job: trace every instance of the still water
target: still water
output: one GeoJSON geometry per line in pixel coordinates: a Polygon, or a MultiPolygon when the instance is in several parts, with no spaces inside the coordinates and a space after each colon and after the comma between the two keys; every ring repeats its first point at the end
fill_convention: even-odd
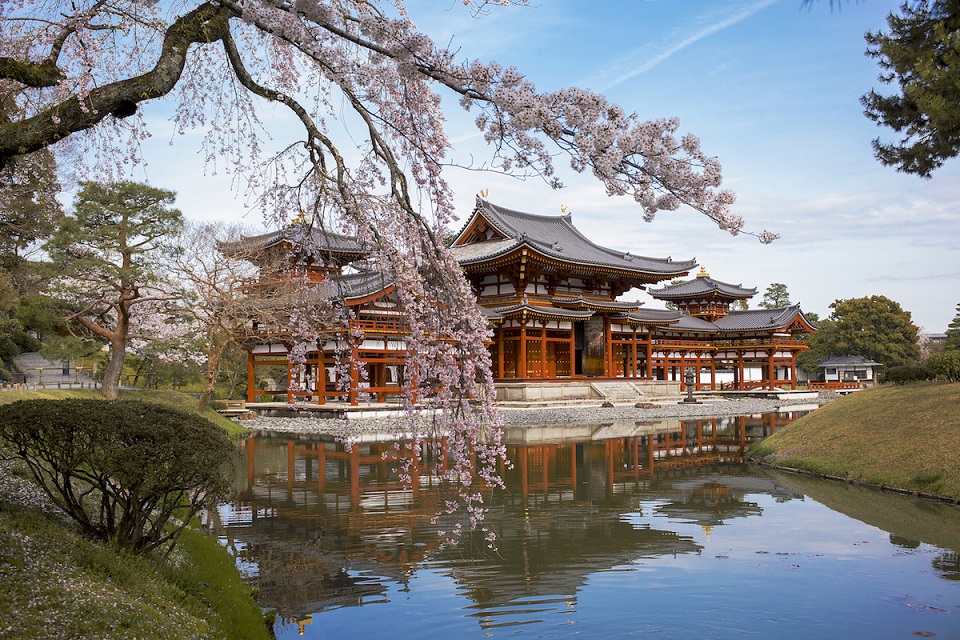
{"type": "Polygon", "coordinates": [[[399,482],[388,455],[391,445],[372,436],[349,451],[330,439],[277,436],[248,439],[234,501],[219,509],[217,527],[251,584],[258,589],[261,606],[277,609],[277,638],[873,638],[960,637],[960,509],[831,483],[759,470],[742,463],[743,447],[797,417],[793,413],[704,420],[530,428],[506,433],[512,468],[503,471],[508,491],[489,497],[487,523],[499,536],[496,553],[468,537],[455,547],[442,545],[430,520],[442,501],[442,491],[423,473],[410,489],[399,482]]]}

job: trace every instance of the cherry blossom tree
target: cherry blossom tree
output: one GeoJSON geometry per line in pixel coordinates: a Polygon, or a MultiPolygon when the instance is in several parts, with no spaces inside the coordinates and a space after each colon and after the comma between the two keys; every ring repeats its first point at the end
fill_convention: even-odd
{"type": "Polygon", "coordinates": [[[177,232],[183,220],[180,211],[172,208],[174,193],[130,181],[107,185],[85,181],[75,200],[73,213],[60,220],[57,230],[44,246],[56,277],[51,281],[50,292],[70,306],[65,319],[79,325],[82,329],[107,341],[111,353],[104,372],[102,394],[111,400],[117,397],[127,346],[133,339],[151,340],[163,335],[163,326],[176,327],[175,316],[165,312],[180,297],[169,286],[158,259],[165,247],[165,241],[177,232]],[[135,320],[138,316],[144,331],[135,331],[135,320]]]}
{"type": "Polygon", "coordinates": [[[223,357],[230,347],[239,343],[250,331],[253,323],[269,326],[285,323],[289,317],[295,292],[289,282],[260,282],[260,273],[278,271],[267,263],[268,257],[259,252],[253,253],[241,249],[242,226],[213,223],[188,223],[177,238],[169,263],[173,275],[184,290],[181,311],[190,320],[179,325],[189,329],[195,348],[180,351],[193,351],[204,368],[204,383],[197,404],[198,408],[205,408],[212,396],[223,357]],[[234,247],[230,252],[221,250],[227,242],[234,247]]]}
{"type": "MultiPolygon", "coordinates": [[[[659,212],[690,206],[732,234],[749,233],[768,243],[776,234],[746,232],[743,220],[732,212],[733,194],[721,188],[721,167],[692,134],[680,134],[678,119],[644,120],[582,87],[542,92],[515,67],[464,58],[456,48],[438,45],[409,19],[402,0],[213,0],[164,4],[151,0],[14,0],[0,4],[0,82],[11,89],[19,107],[0,123],[0,168],[13,166],[48,146],[85,163],[96,176],[114,177],[122,162],[138,162],[139,144],[149,133],[140,105],[161,99],[175,105],[173,119],[177,133],[202,128],[208,160],[241,176],[257,204],[277,222],[300,210],[315,224],[357,236],[394,283],[410,322],[408,375],[419,387],[412,389],[408,405],[440,409],[436,428],[450,436],[448,478],[462,485],[472,469],[494,468],[493,459],[501,454],[487,349],[488,328],[459,269],[442,242],[454,218],[452,194],[442,172],[451,144],[445,134],[441,99],[445,93],[475,115],[476,126],[492,150],[491,169],[540,177],[552,187],[562,187],[555,162],[565,157],[573,171],[591,173],[611,195],[631,197],[648,222],[659,212]],[[267,104],[289,111],[301,134],[276,153],[268,152],[259,108],[267,104]],[[335,136],[337,119],[350,128],[349,136],[335,136]]],[[[463,0],[477,15],[526,0],[463,0]]],[[[474,486],[460,494],[472,515],[482,515],[474,486]]]]}

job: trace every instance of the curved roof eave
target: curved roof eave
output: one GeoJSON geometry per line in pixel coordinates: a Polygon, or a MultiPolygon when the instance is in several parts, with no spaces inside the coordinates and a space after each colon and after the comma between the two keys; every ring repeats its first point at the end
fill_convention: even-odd
{"type": "MultiPolygon", "coordinates": [[[[652,258],[615,250],[596,244],[580,232],[572,222],[572,215],[546,216],[517,211],[495,205],[478,197],[475,211],[457,237],[458,242],[477,217],[482,215],[486,221],[506,238],[493,242],[515,239],[514,246],[526,245],[548,258],[586,266],[611,268],[624,271],[659,275],[665,278],[687,273],[697,264],[695,259],[674,262],[671,258],[652,258]],[[567,247],[563,246],[564,241],[572,243],[567,247]],[[578,251],[585,255],[577,255],[578,251]]],[[[465,247],[484,243],[474,243],[474,245],[459,245],[465,247]]],[[[476,258],[467,263],[477,262],[476,258]]]]}

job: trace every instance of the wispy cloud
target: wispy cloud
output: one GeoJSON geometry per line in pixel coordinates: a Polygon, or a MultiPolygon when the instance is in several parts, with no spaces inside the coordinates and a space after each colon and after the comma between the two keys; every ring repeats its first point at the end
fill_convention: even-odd
{"type": "Polygon", "coordinates": [[[614,87],[652,69],[672,56],[703,39],[745,20],[779,0],[759,0],[745,5],[731,2],[721,13],[713,13],[690,21],[691,27],[675,30],[655,44],[643,47],[622,58],[595,76],[587,85],[595,87],[599,92],[605,92],[614,87]]]}

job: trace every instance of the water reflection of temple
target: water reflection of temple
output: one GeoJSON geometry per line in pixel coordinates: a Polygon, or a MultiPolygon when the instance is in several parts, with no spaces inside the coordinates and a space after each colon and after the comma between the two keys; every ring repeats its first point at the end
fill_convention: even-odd
{"type": "Polygon", "coordinates": [[[760,507],[747,496],[760,492],[787,498],[799,496],[739,468],[745,447],[797,416],[788,413],[681,421],[614,423],[584,427],[541,427],[507,432],[508,456],[514,465],[501,469],[507,490],[487,497],[487,524],[498,534],[497,556],[484,555],[482,543],[473,547],[468,537],[458,550],[442,548],[431,519],[442,505],[443,493],[426,466],[443,459],[437,449],[425,443],[421,466],[410,462],[410,483],[401,483],[394,443],[372,441],[348,447],[328,439],[249,438],[244,445],[246,464],[240,470],[238,498],[220,510],[223,533],[258,588],[262,605],[276,608],[288,619],[337,607],[364,604],[388,598],[388,585],[405,585],[421,567],[448,568],[448,562],[476,552],[476,562],[450,572],[462,593],[482,609],[525,598],[574,597],[588,575],[647,558],[700,552],[702,546],[689,534],[670,526],[672,521],[698,525],[708,532],[727,521],[760,514],[760,507]],[[648,509],[666,517],[640,527],[621,518],[623,512],[648,509]],[[644,494],[655,485],[661,498],[649,505],[644,494]]]}

